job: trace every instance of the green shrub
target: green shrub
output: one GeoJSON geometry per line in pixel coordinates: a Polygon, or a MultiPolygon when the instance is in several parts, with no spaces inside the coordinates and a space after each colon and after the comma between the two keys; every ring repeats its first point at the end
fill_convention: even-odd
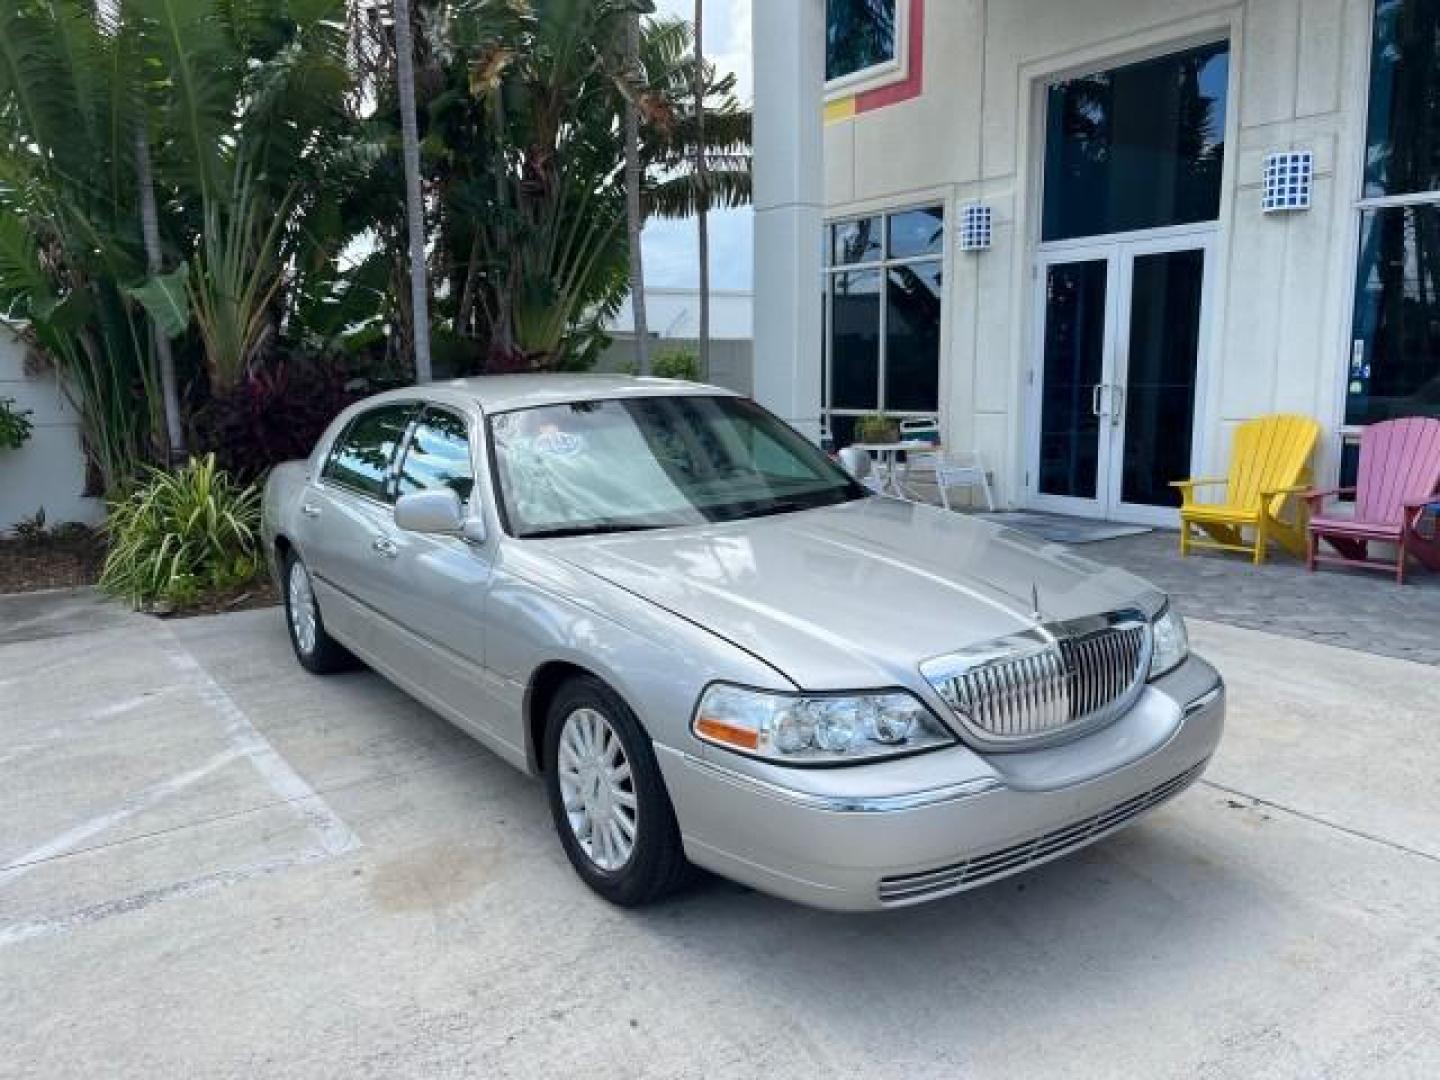
{"type": "Polygon", "coordinates": [[[16,402],[12,397],[0,398],[0,449],[18,450],[30,437],[33,429],[30,410],[21,410],[16,408],[16,402]]]}
{"type": "Polygon", "coordinates": [[[874,413],[859,417],[855,423],[854,434],[856,441],[870,443],[884,443],[897,441],[899,437],[899,420],[883,413],[874,413]]]}
{"type": "Polygon", "coordinates": [[[217,468],[213,454],[190,461],[177,471],[151,470],[142,484],[125,497],[111,502],[106,530],[111,542],[100,581],[101,589],[126,598],[138,606],[183,606],[241,585],[255,577],[260,569],[260,487],[242,485],[217,468]]]}
{"type": "Polygon", "coordinates": [[[694,381],[700,381],[699,359],[696,354],[684,349],[673,349],[658,353],[652,360],[652,373],[658,377],[694,381]]]}

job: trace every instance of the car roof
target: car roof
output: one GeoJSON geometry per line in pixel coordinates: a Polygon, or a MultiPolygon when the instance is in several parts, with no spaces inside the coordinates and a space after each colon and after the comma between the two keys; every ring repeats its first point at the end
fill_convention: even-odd
{"type": "Polygon", "coordinates": [[[368,399],[368,403],[377,403],[387,398],[422,398],[455,404],[474,402],[485,412],[498,412],[545,405],[633,397],[717,395],[736,397],[736,392],[710,385],[679,380],[591,373],[528,373],[482,376],[423,384],[399,389],[368,399]]]}

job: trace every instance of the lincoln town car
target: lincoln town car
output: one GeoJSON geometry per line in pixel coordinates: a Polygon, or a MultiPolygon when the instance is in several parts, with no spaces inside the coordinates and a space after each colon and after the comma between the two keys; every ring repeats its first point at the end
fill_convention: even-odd
{"type": "Polygon", "coordinates": [[[297,662],[318,674],[362,662],[543,783],[561,845],[581,879],[610,902],[637,906],[673,892],[697,866],[780,897],[824,908],[865,911],[919,903],[1019,873],[1100,840],[1171,800],[1201,775],[1221,738],[1225,700],[1221,676],[1189,649],[1182,616],[1162,592],[1135,576],[966,514],[873,493],[800,433],[745,397],[693,383],[612,375],[497,375],[386,392],[347,408],[306,459],[277,467],[264,490],[264,536],[297,662]]]}

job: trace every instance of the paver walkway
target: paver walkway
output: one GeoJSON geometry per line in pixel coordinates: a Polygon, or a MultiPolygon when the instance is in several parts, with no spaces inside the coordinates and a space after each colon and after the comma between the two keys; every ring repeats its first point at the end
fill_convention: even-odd
{"type": "Polygon", "coordinates": [[[1181,560],[1175,532],[1159,531],[1150,534],[1076,546],[1075,553],[1096,561],[1121,566],[1151,581],[1172,595],[1186,617],[1203,619],[1440,666],[1440,575],[1417,569],[1405,585],[1397,585],[1391,577],[1373,572],[1327,569],[1311,575],[1301,563],[1280,553],[1258,568],[1241,556],[1203,553],[1181,560]]]}

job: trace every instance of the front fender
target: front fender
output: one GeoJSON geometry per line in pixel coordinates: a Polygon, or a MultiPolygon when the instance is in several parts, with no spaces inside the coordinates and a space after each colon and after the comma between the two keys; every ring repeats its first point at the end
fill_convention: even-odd
{"type": "MultiPolygon", "coordinates": [[[[691,712],[703,688],[717,678],[784,691],[795,687],[776,670],[743,649],[620,588],[558,561],[511,550],[498,566],[487,601],[487,625],[496,629],[487,642],[487,665],[509,685],[515,712],[528,721],[526,696],[534,674],[547,664],[561,662],[586,670],[606,683],[625,700],[656,744],[694,753],[701,747],[690,731],[691,712]]],[[[528,760],[536,760],[530,723],[524,724],[528,760]]]]}

